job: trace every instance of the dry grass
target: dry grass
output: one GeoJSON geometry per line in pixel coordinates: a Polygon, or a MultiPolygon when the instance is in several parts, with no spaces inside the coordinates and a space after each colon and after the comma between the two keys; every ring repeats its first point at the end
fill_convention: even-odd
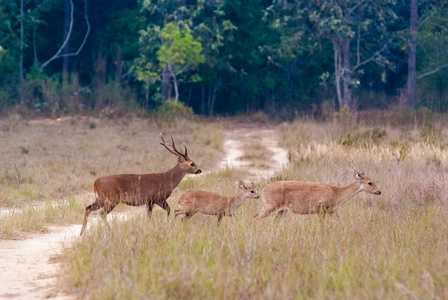
{"type": "Polygon", "coordinates": [[[155,121],[129,117],[116,120],[81,117],[68,118],[61,120],[22,120],[17,115],[0,121],[0,136],[2,143],[0,150],[0,208],[18,211],[0,221],[0,237],[4,238],[17,236],[22,231],[44,231],[48,223],[60,223],[81,222],[83,209],[76,209],[76,216],[63,216],[57,221],[47,217],[49,207],[56,206],[74,201],[82,207],[93,200],[93,181],[100,176],[119,173],[146,173],[166,171],[176,164],[176,158],[159,145],[161,132],[166,135],[173,134],[176,144],[180,147],[187,145],[189,155],[204,171],[211,170],[222,151],[223,135],[218,125],[180,120],[174,124],[160,126],[155,121]],[[26,220],[34,218],[33,223],[26,220]]]}
{"type": "MultiPolygon", "coordinates": [[[[317,216],[300,216],[289,213],[282,220],[274,220],[274,216],[255,222],[251,219],[260,207],[260,200],[247,200],[232,218],[224,218],[220,226],[216,226],[216,218],[199,214],[185,223],[171,217],[167,219],[164,212],[156,209],[150,221],[143,212],[128,220],[109,219],[110,230],[101,223],[91,225],[83,236],[67,247],[61,257],[64,267],[60,282],[64,288],[75,293],[81,299],[176,299],[180,298],[211,299],[238,298],[261,299],[304,299],[405,299],[446,299],[448,295],[448,246],[447,165],[448,161],[446,128],[440,127],[429,135],[423,127],[401,128],[374,125],[358,128],[339,123],[321,124],[308,121],[298,121],[281,127],[283,146],[291,151],[291,163],[268,178],[260,178],[256,185],[257,192],[269,181],[293,179],[317,181],[337,185],[351,184],[353,169],[363,169],[382,191],[382,196],[360,194],[339,209],[339,218],[327,218],[323,224],[317,216]]],[[[92,181],[104,173],[155,171],[164,169],[163,161],[174,166],[173,158],[156,143],[159,129],[143,120],[134,120],[129,123],[99,122],[94,130],[89,129],[88,122],[80,121],[71,134],[53,145],[63,158],[54,158],[58,167],[53,169],[51,178],[60,178],[62,186],[72,186],[70,190],[56,192],[50,199],[68,197],[90,190],[92,181]],[[78,168],[79,179],[66,175],[78,168]],[[131,145],[125,151],[116,145],[131,145]],[[81,142],[76,136],[91,137],[81,142]]],[[[233,168],[218,170],[211,168],[212,172],[199,176],[186,177],[168,201],[173,208],[181,190],[194,188],[232,195],[236,193],[235,180],[245,177],[241,170],[233,168]]],[[[222,140],[212,141],[216,133],[209,135],[203,124],[188,123],[173,131],[175,138],[182,136],[191,156],[197,163],[212,166],[222,140]],[[203,130],[199,135],[186,135],[188,125],[193,132],[203,130]]],[[[37,147],[22,140],[14,141],[18,167],[23,183],[19,183],[11,159],[5,160],[10,167],[0,183],[11,191],[14,187],[39,182],[43,187],[45,180],[37,176],[39,166],[48,171],[46,164],[29,159],[37,147]],[[29,154],[21,154],[21,146],[29,148],[29,154]]],[[[19,125],[14,130],[19,133],[29,130],[37,134],[34,128],[19,125]]]]}

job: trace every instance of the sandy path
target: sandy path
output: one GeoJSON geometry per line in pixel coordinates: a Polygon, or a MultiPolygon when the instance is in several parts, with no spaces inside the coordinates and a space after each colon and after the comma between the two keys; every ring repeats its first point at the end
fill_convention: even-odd
{"type": "Polygon", "coordinates": [[[67,227],[53,227],[49,228],[51,233],[47,234],[34,234],[30,236],[31,238],[24,240],[4,240],[0,241],[0,298],[7,299],[44,299],[48,298],[61,299],[74,299],[73,296],[66,295],[62,292],[57,290],[55,282],[59,264],[52,262],[52,259],[61,252],[63,243],[70,241],[73,237],[78,235],[82,225],[72,225],[67,227]]]}
{"type": "MultiPolygon", "coordinates": [[[[69,245],[71,241],[79,236],[81,225],[72,225],[64,227],[50,227],[48,234],[30,234],[26,240],[0,240],[0,299],[76,299],[75,295],[68,295],[57,286],[56,276],[62,266],[52,259],[62,252],[63,245],[69,245]]],[[[276,169],[287,163],[287,151],[278,146],[279,131],[275,129],[269,128],[261,128],[253,127],[240,127],[226,131],[226,140],[224,144],[226,154],[221,164],[222,168],[227,165],[235,167],[248,168],[248,172],[254,177],[262,175],[268,175],[276,169]],[[245,144],[255,140],[271,151],[270,169],[255,169],[249,166],[249,162],[240,159],[243,153],[242,149],[245,144]]],[[[123,213],[118,213],[119,217],[126,218],[126,214],[133,213],[135,209],[126,209],[123,213]]],[[[94,218],[90,218],[90,226],[94,218]]]]}
{"type": "Polygon", "coordinates": [[[222,167],[229,166],[243,168],[247,169],[250,177],[265,176],[269,176],[283,165],[288,164],[288,151],[278,146],[279,140],[279,133],[277,129],[267,128],[239,127],[232,130],[228,130],[226,133],[226,140],[223,147],[226,151],[226,155],[221,164],[222,167]],[[243,148],[245,144],[251,143],[252,142],[256,142],[267,148],[271,155],[269,163],[270,168],[254,168],[249,161],[240,159],[243,155],[243,148]]]}

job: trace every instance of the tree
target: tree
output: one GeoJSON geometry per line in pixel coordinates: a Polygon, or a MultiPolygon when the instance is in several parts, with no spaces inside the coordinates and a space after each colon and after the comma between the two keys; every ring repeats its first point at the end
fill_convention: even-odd
{"type": "Polygon", "coordinates": [[[50,58],[45,62],[41,64],[38,70],[41,72],[48,64],[57,59],[70,56],[77,56],[83,48],[85,44],[90,33],[90,23],[88,18],[87,9],[87,0],[84,0],[84,18],[87,25],[87,30],[85,34],[82,42],[79,46],[76,52],[69,53],[65,53],[61,54],[67,45],[70,39],[72,32],[74,20],[73,16],[74,8],[73,1],[69,0],[71,8],[70,11],[71,16],[70,17],[70,22],[68,31],[66,36],[62,45],[56,53],[50,58]]]}
{"type": "Polygon", "coordinates": [[[192,31],[197,40],[200,42],[203,48],[203,53],[205,57],[205,62],[202,66],[199,71],[201,78],[201,99],[200,112],[212,116],[214,113],[214,108],[218,92],[222,86],[221,82],[222,72],[229,72],[233,73],[236,71],[231,64],[231,55],[228,53],[223,53],[223,49],[228,43],[234,39],[234,34],[238,29],[229,19],[225,11],[225,0],[211,0],[207,1],[198,1],[197,9],[193,12],[192,31]]]}
{"type": "MultiPolygon", "coordinates": [[[[195,5],[187,5],[187,1],[183,0],[142,0],[142,11],[144,15],[148,15],[148,33],[152,33],[153,29],[160,30],[160,28],[164,28],[169,22],[176,22],[183,27],[188,28],[191,23],[191,15],[195,8],[195,5]]],[[[163,99],[166,100],[171,98],[171,92],[172,88],[170,80],[171,80],[171,74],[167,68],[163,68],[161,76],[161,91],[163,99]]],[[[144,34],[144,30],[140,31],[144,34]]]]}
{"type": "Polygon", "coordinates": [[[171,22],[166,25],[161,31],[161,38],[163,39],[163,43],[157,53],[157,57],[160,62],[161,67],[164,69],[168,69],[172,77],[175,91],[175,101],[178,101],[179,96],[178,81],[178,76],[191,70],[194,70],[197,66],[205,61],[205,57],[202,53],[201,55],[202,49],[201,43],[195,41],[190,33],[184,30],[180,30],[178,26],[171,22]]]}
{"type": "Polygon", "coordinates": [[[368,63],[373,62],[387,66],[389,62],[384,54],[392,42],[394,33],[387,29],[396,20],[396,16],[392,9],[392,1],[356,0],[339,1],[325,0],[315,0],[304,2],[295,1],[291,2],[278,0],[273,3],[291,14],[284,15],[279,21],[286,24],[292,20],[290,15],[301,20],[301,24],[305,24],[306,28],[302,25],[299,29],[305,34],[310,35],[315,40],[330,40],[333,46],[334,77],[339,107],[352,105],[352,89],[359,84],[357,75],[368,63]]]}

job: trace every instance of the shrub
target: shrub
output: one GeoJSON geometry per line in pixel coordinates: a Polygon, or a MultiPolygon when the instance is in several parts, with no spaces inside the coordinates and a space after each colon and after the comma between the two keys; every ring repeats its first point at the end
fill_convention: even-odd
{"type": "Polygon", "coordinates": [[[192,108],[185,106],[182,102],[171,99],[166,101],[161,105],[158,107],[156,112],[158,117],[162,118],[164,120],[171,120],[176,118],[193,119],[194,115],[192,108]]]}

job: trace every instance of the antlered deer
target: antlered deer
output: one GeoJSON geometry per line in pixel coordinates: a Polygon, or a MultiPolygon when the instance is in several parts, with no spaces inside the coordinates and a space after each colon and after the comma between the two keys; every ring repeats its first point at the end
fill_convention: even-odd
{"type": "Polygon", "coordinates": [[[198,167],[188,156],[186,146],[184,154],[177,150],[173,139],[171,135],[172,145],[167,145],[161,134],[162,143],[159,143],[163,146],[171,153],[178,157],[178,163],[171,169],[163,173],[143,174],[128,174],[112,175],[98,178],[94,183],[94,191],[96,198],[94,203],[86,207],[84,220],[80,235],[84,232],[90,212],[103,208],[101,215],[105,222],[107,214],[113,210],[115,206],[121,203],[134,206],[147,205],[148,216],[151,217],[152,210],[155,203],[167,211],[167,217],[170,213],[170,208],[166,200],[171,194],[173,190],[187,173],[194,174],[198,174],[202,172],[198,167]]]}
{"type": "Polygon", "coordinates": [[[354,173],[355,182],[345,187],[337,187],[321,183],[302,181],[279,181],[271,183],[265,186],[262,191],[263,205],[261,211],[253,217],[257,219],[266,217],[274,211],[278,211],[278,217],[284,216],[288,209],[297,214],[320,214],[324,217],[326,213],[332,214],[337,208],[360,192],[366,192],[372,194],[380,195],[381,193],[374,183],[366,176],[362,170],[359,172],[355,170],[354,173]]]}
{"type": "Polygon", "coordinates": [[[235,197],[229,197],[200,190],[193,190],[184,192],[179,198],[178,201],[180,208],[175,210],[175,218],[179,215],[184,215],[184,218],[189,218],[199,212],[205,214],[218,216],[218,223],[220,222],[223,216],[227,214],[231,217],[239,206],[248,198],[253,198],[258,199],[259,197],[252,188],[252,185],[246,186],[243,181],[239,181],[238,185],[241,190],[235,197]]]}

